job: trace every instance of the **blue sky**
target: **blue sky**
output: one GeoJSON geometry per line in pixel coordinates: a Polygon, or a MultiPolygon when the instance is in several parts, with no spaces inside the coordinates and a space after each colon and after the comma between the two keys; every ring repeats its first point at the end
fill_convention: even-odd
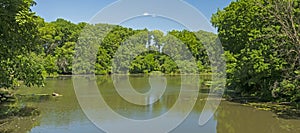
{"type": "MultiPolygon", "coordinates": [[[[82,22],[88,22],[101,10],[106,9],[110,5],[118,2],[115,0],[36,0],[37,5],[31,9],[47,21],[54,21],[58,18],[63,18],[70,21],[75,23],[82,22]]],[[[174,29],[182,29],[197,30],[202,29],[201,26],[195,26],[206,22],[198,22],[191,16],[186,15],[186,22],[195,22],[190,24],[188,29],[185,25],[174,20],[162,17],[153,17],[147,13],[152,11],[144,11],[144,17],[141,12],[141,16],[129,19],[120,23],[114,23],[112,19],[112,21],[103,21],[104,19],[97,21],[97,23],[109,23],[118,24],[129,27],[137,29],[145,28],[152,29],[158,29],[166,31],[174,29]]],[[[131,11],[128,10],[133,10],[142,7],[147,8],[152,6],[154,10],[157,9],[153,7],[166,7],[172,7],[179,6],[174,4],[176,0],[124,0],[123,5],[125,4],[127,8],[123,10],[118,10],[118,9],[110,11],[111,16],[124,16],[124,13],[131,11]],[[153,4],[153,6],[150,1],[157,1],[157,5],[153,4]],[[148,5],[144,4],[148,2],[148,5]]],[[[216,12],[216,11],[225,7],[233,0],[183,0],[192,6],[202,13],[206,17],[208,22],[212,14],[216,12]]],[[[181,8],[171,8],[167,11],[180,15],[182,12],[181,8]]]]}

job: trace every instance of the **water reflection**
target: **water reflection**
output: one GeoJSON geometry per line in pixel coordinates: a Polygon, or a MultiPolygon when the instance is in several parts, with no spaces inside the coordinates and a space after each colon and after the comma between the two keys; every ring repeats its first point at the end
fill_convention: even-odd
{"type": "Polygon", "coordinates": [[[255,132],[264,133],[268,132],[273,133],[293,133],[300,132],[300,121],[298,120],[287,120],[276,118],[277,117],[273,114],[269,112],[265,111],[257,110],[250,107],[243,107],[237,104],[225,102],[223,102],[215,116],[218,120],[218,124],[217,129],[218,133],[237,133],[241,132],[246,133],[251,133],[255,132]]]}
{"type": "MultiPolygon", "coordinates": [[[[20,133],[28,131],[32,133],[64,133],[69,132],[76,133],[89,132],[93,133],[102,132],[90,121],[87,118],[81,109],[76,99],[71,79],[66,77],[63,79],[48,79],[45,88],[26,88],[18,90],[18,93],[31,95],[32,94],[51,94],[53,91],[63,95],[62,97],[50,97],[48,100],[40,99],[24,101],[24,103],[36,106],[41,110],[41,116],[35,118],[36,122],[32,123],[32,119],[14,120],[14,124],[19,125],[15,132],[20,133]]],[[[198,126],[198,120],[201,113],[209,113],[210,109],[203,112],[204,103],[205,105],[207,94],[200,93],[195,106],[192,111],[184,122],[171,132],[178,133],[187,132],[192,133],[196,132],[211,133],[264,133],[268,132],[277,133],[291,133],[300,132],[300,120],[286,120],[276,118],[271,112],[255,110],[255,109],[224,101],[222,102],[214,116],[203,126],[198,126]]],[[[97,84],[104,99],[113,110],[125,117],[138,120],[143,120],[157,117],[165,113],[173,107],[179,96],[181,76],[170,76],[166,78],[168,79],[166,91],[160,99],[152,104],[145,106],[138,105],[127,102],[120,96],[117,93],[114,87],[110,76],[99,76],[97,79],[97,84]]],[[[140,76],[134,76],[129,79],[133,87],[139,92],[147,92],[150,86],[148,82],[148,77],[140,76]]],[[[180,108],[176,108],[176,112],[173,116],[168,118],[170,122],[174,121],[178,118],[179,114],[186,111],[186,101],[193,100],[193,98],[188,95],[184,95],[179,101],[180,108]]],[[[106,124],[107,126],[122,125],[126,126],[126,124],[109,116],[105,116],[106,112],[99,115],[103,120],[103,124],[106,124]]],[[[160,95],[151,95],[148,100],[154,99],[153,97],[157,97],[160,95]]],[[[98,101],[89,101],[92,103],[98,101]]]]}

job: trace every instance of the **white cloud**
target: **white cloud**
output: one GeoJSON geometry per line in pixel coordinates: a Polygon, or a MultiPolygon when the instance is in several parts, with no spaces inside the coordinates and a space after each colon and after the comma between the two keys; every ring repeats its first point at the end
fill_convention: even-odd
{"type": "Polygon", "coordinates": [[[143,13],[144,17],[145,16],[151,15],[147,12],[143,13]]]}

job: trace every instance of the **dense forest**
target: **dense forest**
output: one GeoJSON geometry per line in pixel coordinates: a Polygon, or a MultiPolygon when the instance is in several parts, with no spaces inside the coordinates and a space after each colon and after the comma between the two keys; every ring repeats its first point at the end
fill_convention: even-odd
{"type": "MultiPolygon", "coordinates": [[[[84,23],[75,24],[69,21],[62,19],[58,19],[53,22],[41,22],[38,27],[39,47],[38,52],[33,52],[36,59],[42,67],[41,72],[47,76],[54,76],[58,74],[72,74],[72,67],[73,63],[72,61],[75,55],[75,45],[78,43],[86,43],[83,45],[97,45],[97,57],[93,73],[100,75],[111,74],[112,61],[117,51],[121,45],[132,45],[135,47],[140,46],[140,49],[135,49],[138,51],[147,51],[140,54],[131,62],[127,62],[122,64],[118,64],[121,69],[129,66],[128,70],[126,74],[148,73],[152,71],[160,71],[167,74],[178,74],[180,73],[174,61],[169,56],[165,55],[172,45],[181,45],[191,51],[197,62],[199,70],[205,71],[209,71],[209,66],[210,64],[205,49],[202,44],[205,40],[199,40],[196,36],[204,36],[206,40],[211,42],[204,42],[207,43],[213,43],[217,38],[216,34],[205,32],[206,31],[191,32],[186,30],[180,31],[173,30],[164,35],[164,32],[158,30],[150,31],[146,29],[140,30],[133,30],[133,29],[120,26],[105,24],[97,24],[93,25],[84,23]],[[107,33],[104,38],[100,37],[103,33],[107,33]],[[81,41],[77,39],[81,37],[81,41]]],[[[183,59],[182,53],[179,53],[181,49],[176,49],[179,51],[172,51],[172,54],[178,56],[178,59],[183,59]]],[[[128,49],[123,49],[122,56],[126,57],[133,52],[128,49]]],[[[121,73],[121,70],[118,70],[114,73],[121,73]]],[[[197,71],[195,70],[185,70],[188,71],[197,71]]]]}
{"type": "Polygon", "coordinates": [[[226,51],[227,59],[227,68],[228,84],[227,88],[233,90],[237,93],[243,96],[255,96],[266,101],[274,100],[282,102],[289,102],[300,103],[300,43],[300,0],[239,0],[235,2],[232,2],[229,6],[213,15],[211,20],[214,26],[218,28],[218,35],[226,51]]]}
{"type": "MultiPolygon", "coordinates": [[[[63,74],[72,74],[73,59],[75,55],[75,46],[85,40],[79,37],[101,38],[101,40],[94,39],[86,40],[98,46],[96,59],[96,63],[92,64],[94,69],[89,72],[84,71],[80,73],[93,73],[101,75],[112,74],[112,61],[119,47],[128,44],[139,44],[141,51],[148,48],[148,51],[142,53],[134,58],[132,62],[122,62],[114,73],[136,74],[141,73],[147,74],[153,71],[160,71],[166,74],[179,74],[195,72],[206,73],[211,73],[211,63],[208,57],[207,51],[204,46],[216,43],[219,38],[224,48],[224,56],[226,57],[227,69],[227,91],[233,91],[235,96],[254,97],[264,101],[272,101],[298,103],[300,102],[300,7],[300,0],[238,0],[232,3],[227,7],[213,15],[211,19],[212,24],[218,29],[218,35],[203,31],[194,32],[185,30],[181,31],[174,30],[166,33],[158,30],[151,31],[146,29],[136,30],[120,26],[107,24],[95,24],[81,23],[75,24],[69,21],[62,19],[58,19],[53,22],[46,22],[29,9],[36,3],[31,0],[1,0],[0,5],[0,81],[0,88],[13,88],[22,84],[29,86],[36,85],[42,86],[46,77],[51,77],[63,74]],[[188,70],[180,71],[176,64],[189,62],[175,62],[169,55],[163,54],[173,45],[178,45],[190,50],[196,62],[198,70],[188,70]]],[[[185,59],[179,50],[172,53],[179,59],[185,59]]],[[[124,49],[124,54],[122,58],[126,59],[131,51],[124,49]]],[[[3,97],[1,92],[0,102],[3,97]]]]}

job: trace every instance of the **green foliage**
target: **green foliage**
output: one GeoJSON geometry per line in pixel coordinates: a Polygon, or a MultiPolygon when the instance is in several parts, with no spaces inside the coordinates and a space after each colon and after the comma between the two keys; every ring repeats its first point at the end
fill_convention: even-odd
{"type": "Polygon", "coordinates": [[[37,63],[37,59],[31,58],[35,55],[31,52],[38,52],[40,48],[38,44],[37,26],[40,19],[30,10],[30,6],[36,4],[31,0],[2,0],[0,3],[0,41],[0,88],[6,88],[13,87],[18,84],[18,81],[24,81],[25,84],[29,86],[34,85],[43,85],[43,78],[42,74],[43,68],[41,64],[37,63]]]}
{"type": "Polygon", "coordinates": [[[81,31],[85,26],[87,24],[83,23],[75,24],[63,19],[57,19],[56,21],[48,23],[42,22],[42,24],[40,24],[39,31],[39,35],[44,51],[45,54],[43,55],[47,61],[43,62],[45,63],[44,65],[48,74],[54,74],[58,73],[63,74],[71,74],[72,70],[71,65],[72,67],[72,61],[74,54],[74,49],[80,35],[81,31]]]}
{"type": "Polygon", "coordinates": [[[49,76],[52,74],[57,75],[58,73],[57,58],[53,56],[49,55],[46,56],[44,55],[41,56],[44,57],[43,64],[44,67],[48,77],[49,76]]]}
{"type": "MultiPolygon", "coordinates": [[[[181,52],[184,51],[191,50],[193,55],[197,55],[197,64],[202,71],[205,69],[209,69],[208,57],[204,48],[193,32],[183,31],[173,31],[165,35],[160,30],[148,31],[147,29],[141,30],[136,30],[119,26],[100,24],[96,24],[94,25],[87,25],[82,32],[79,40],[78,41],[79,46],[76,54],[77,61],[74,65],[77,74],[95,73],[96,74],[111,74],[111,70],[113,67],[115,73],[121,73],[125,74],[132,73],[149,73],[152,71],[161,71],[165,73],[180,73],[177,64],[188,65],[190,56],[181,52]],[[174,59],[185,62],[174,62],[174,59]],[[186,40],[186,36],[192,36],[186,40]],[[91,57],[96,53],[97,57],[91,57]],[[173,34],[178,34],[178,36],[171,35],[173,34]],[[171,55],[163,54],[165,53],[169,53],[171,55]],[[91,63],[96,60],[95,64],[91,63]],[[193,49],[197,47],[197,51],[193,49]],[[182,55],[188,56],[186,58],[182,55]],[[112,62],[114,62],[114,67],[112,62]],[[85,64],[81,63],[85,62],[85,64]]],[[[196,70],[190,70],[187,68],[182,68],[184,73],[190,73],[198,71],[196,70]]],[[[212,39],[217,36],[213,34],[208,34],[207,37],[213,36],[212,39]]],[[[205,32],[196,34],[205,34],[205,32]]]]}
{"type": "Polygon", "coordinates": [[[32,116],[34,115],[35,116],[39,115],[41,113],[34,107],[26,106],[19,103],[13,103],[15,104],[4,105],[0,105],[1,108],[0,113],[0,119],[3,119],[8,117],[19,116],[19,117],[32,116]]]}
{"type": "Polygon", "coordinates": [[[55,54],[57,58],[56,64],[57,62],[57,66],[59,69],[59,73],[66,74],[71,74],[72,66],[72,62],[74,55],[75,42],[67,42],[61,47],[57,47],[59,48],[55,49],[55,54]]]}
{"type": "Polygon", "coordinates": [[[45,76],[54,76],[58,74],[83,74],[95,73],[96,74],[111,74],[113,66],[112,62],[117,59],[123,61],[117,61],[115,73],[150,73],[153,71],[160,71],[167,74],[194,73],[198,72],[199,68],[201,72],[210,72],[210,63],[204,45],[215,43],[216,35],[202,31],[197,32],[183,31],[171,31],[167,33],[158,30],[150,31],[146,29],[140,30],[135,30],[116,25],[102,24],[94,24],[80,23],[76,24],[60,18],[52,22],[46,22],[41,18],[31,12],[29,7],[35,4],[32,0],[4,0],[0,2],[1,6],[0,37],[0,67],[0,88],[18,86],[23,83],[29,86],[36,85],[43,85],[43,80],[45,76]],[[194,66],[198,69],[191,69],[187,67],[178,68],[181,66],[194,66]],[[195,57],[195,64],[191,62],[191,56],[195,57]],[[122,50],[122,54],[115,55],[118,50],[122,50]],[[140,52],[132,56],[133,51],[140,52]],[[191,51],[192,56],[188,54],[187,50],[191,51]],[[72,61],[75,56],[77,62],[72,61]]]}
{"type": "Polygon", "coordinates": [[[284,101],[288,101],[295,102],[299,101],[299,78],[294,72],[294,71],[299,69],[300,62],[299,57],[299,45],[300,29],[296,30],[299,26],[299,6],[297,6],[296,1],[284,0],[238,0],[240,1],[233,2],[227,7],[213,15],[212,20],[213,25],[218,28],[219,36],[226,52],[225,55],[227,58],[227,64],[228,88],[236,91],[243,96],[256,96],[266,100],[277,99],[284,101]],[[294,53],[291,51],[298,51],[298,52],[294,53]]]}

